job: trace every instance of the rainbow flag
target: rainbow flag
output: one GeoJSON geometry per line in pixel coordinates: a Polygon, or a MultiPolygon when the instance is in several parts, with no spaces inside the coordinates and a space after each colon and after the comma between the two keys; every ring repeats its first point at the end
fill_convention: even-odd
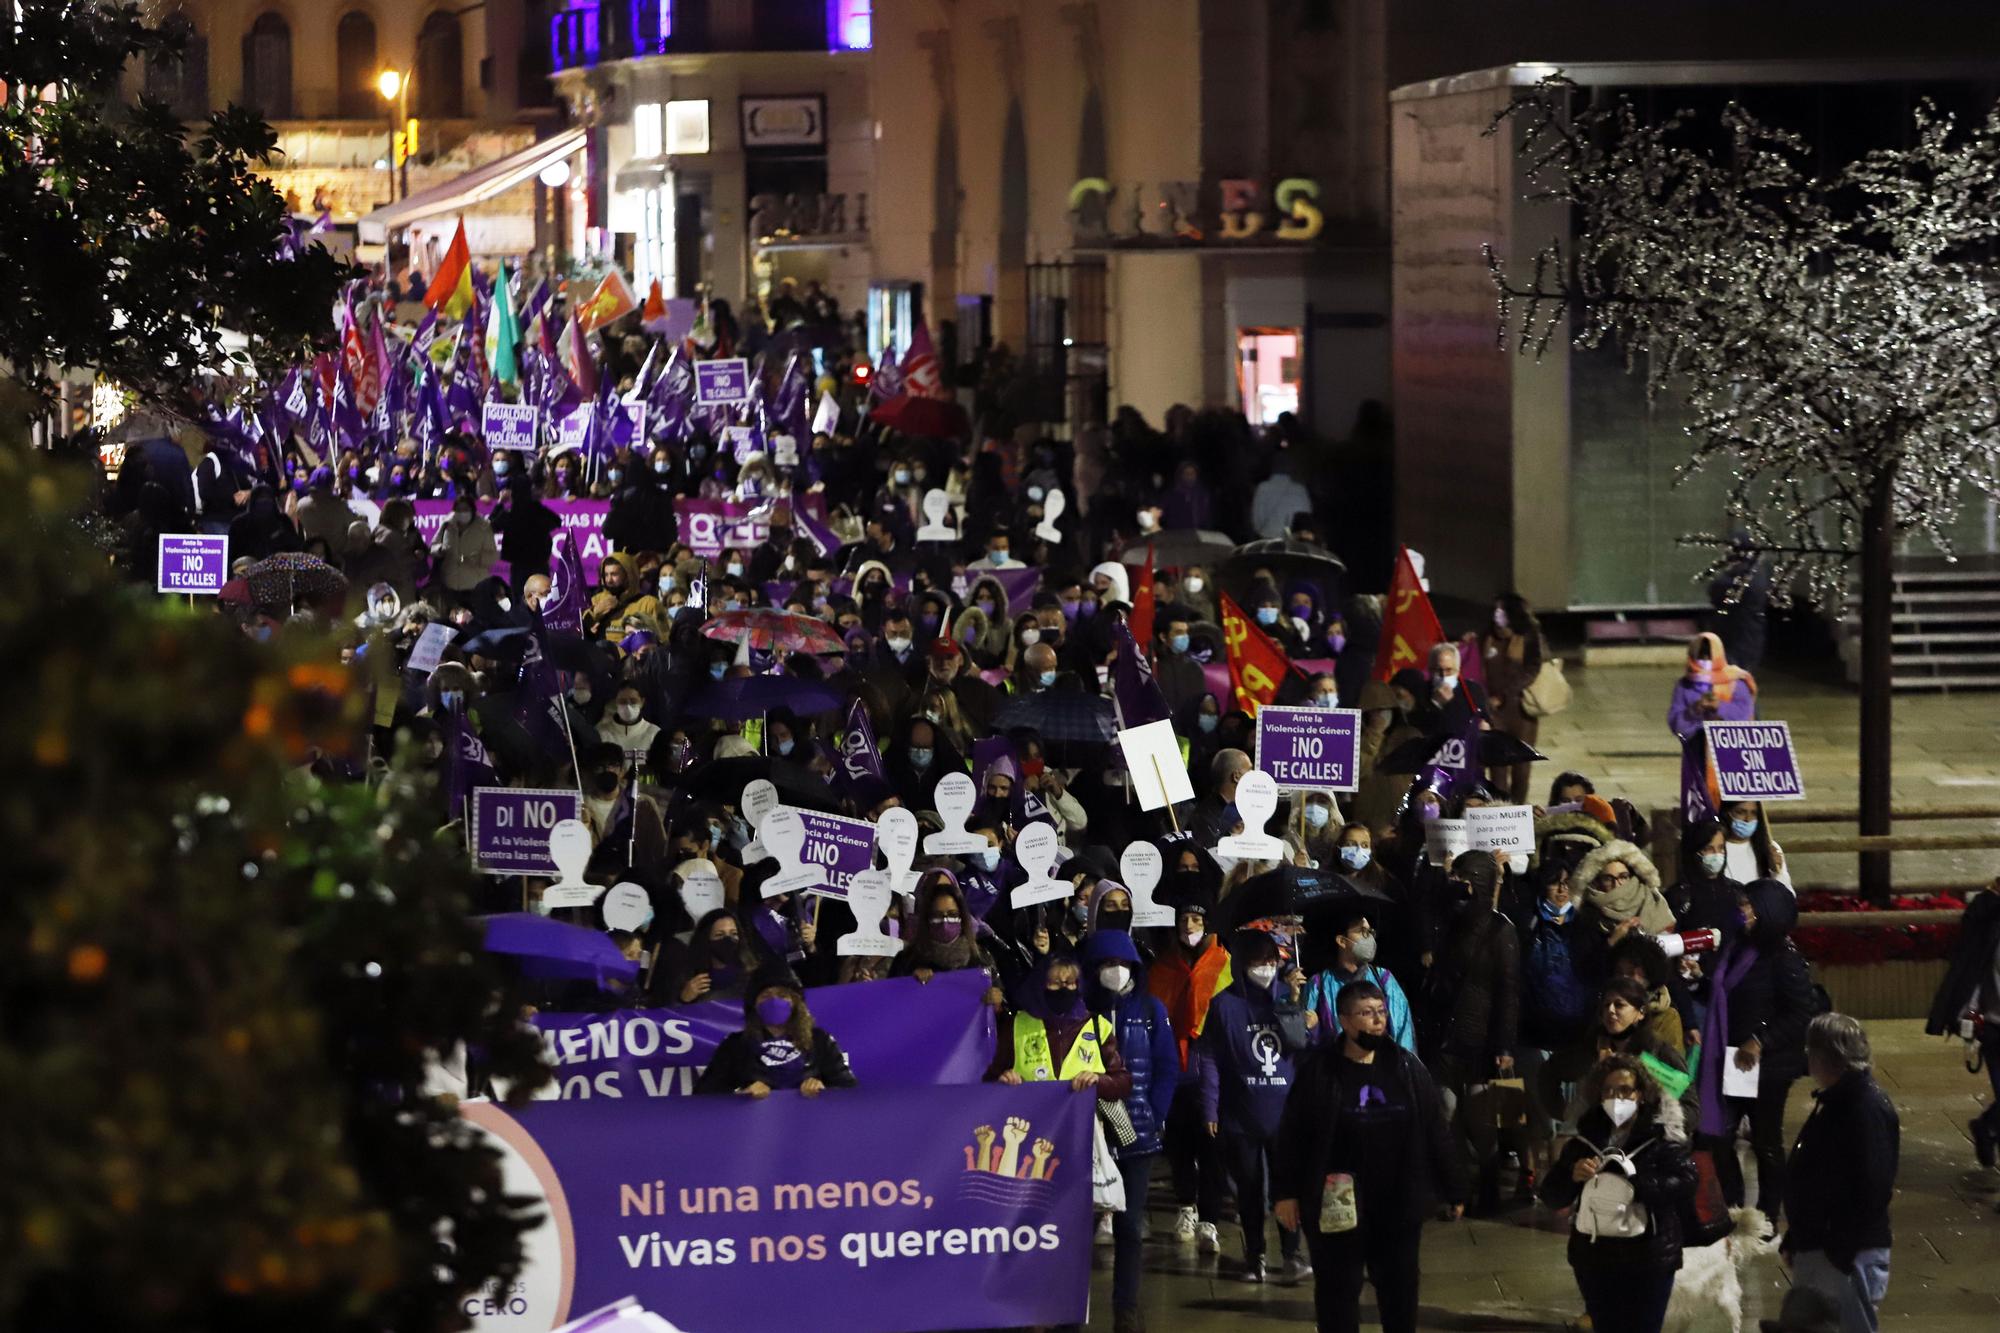
{"type": "Polygon", "coordinates": [[[454,237],[447,250],[445,256],[426,293],[425,305],[433,310],[442,306],[446,315],[454,319],[463,318],[473,299],[472,271],[469,248],[463,220],[460,219],[454,237]]]}

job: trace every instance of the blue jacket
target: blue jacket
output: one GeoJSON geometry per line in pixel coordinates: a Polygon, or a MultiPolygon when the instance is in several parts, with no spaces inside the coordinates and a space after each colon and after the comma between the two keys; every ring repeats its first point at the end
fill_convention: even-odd
{"type": "Polygon", "coordinates": [[[1270,991],[1252,990],[1246,973],[1241,975],[1213,1000],[1200,1042],[1205,1056],[1201,1066],[1203,1118],[1234,1132],[1268,1138],[1275,1133],[1295,1077],[1294,1055],[1307,1045],[1302,1009],[1279,997],[1283,982],[1274,982],[1270,991]]]}
{"type": "Polygon", "coordinates": [[[1119,1051],[1132,1080],[1132,1092],[1123,1102],[1138,1137],[1132,1145],[1118,1149],[1118,1157],[1129,1158],[1160,1152],[1164,1128],[1181,1075],[1176,1039],[1163,1004],[1147,989],[1144,968],[1130,935],[1124,931],[1095,931],[1086,938],[1084,953],[1088,968],[1087,985],[1092,1011],[1109,1015],[1115,1023],[1119,1051]],[[1133,971],[1131,986],[1124,994],[1113,996],[1097,984],[1095,972],[1102,963],[1123,960],[1133,971]]]}
{"type": "Polygon", "coordinates": [[[1336,1008],[1337,995],[1342,986],[1360,980],[1372,982],[1383,990],[1388,1008],[1388,1036],[1414,1056],[1417,1050],[1413,1017],[1406,995],[1391,972],[1373,964],[1365,964],[1353,974],[1341,975],[1337,967],[1327,967],[1312,978],[1303,997],[1303,1005],[1319,1014],[1319,1023],[1314,1033],[1316,1045],[1325,1046],[1337,1043],[1341,1031],[1336,1008]]]}

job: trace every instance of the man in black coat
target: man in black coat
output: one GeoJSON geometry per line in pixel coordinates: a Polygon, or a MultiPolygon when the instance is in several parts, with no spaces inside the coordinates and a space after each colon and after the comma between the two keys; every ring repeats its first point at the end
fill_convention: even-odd
{"type": "Polygon", "coordinates": [[[675,497],[672,487],[674,463],[671,451],[663,446],[655,450],[649,467],[634,469],[614,495],[603,526],[604,537],[617,550],[629,552],[648,551],[670,552],[678,537],[675,497]]]}
{"type": "Polygon", "coordinates": [[[1462,1159],[1445,1119],[1441,1097],[1426,1068],[1389,1038],[1386,997],[1373,982],[1357,981],[1342,987],[1335,1003],[1341,1026],[1340,1043],[1302,1059],[1273,1143],[1271,1185],[1277,1219],[1286,1229],[1303,1230],[1316,1272],[1315,1311],[1319,1330],[1358,1330],[1363,1268],[1374,1285],[1384,1333],[1413,1333],[1417,1326],[1420,1230],[1444,1202],[1453,1218],[1463,1215],[1466,1187],[1462,1159]],[[1322,1209],[1331,1201],[1350,1223],[1344,1230],[1322,1230],[1322,1209]]]}
{"type": "Polygon", "coordinates": [[[1878,1307],[1888,1284],[1891,1238],[1889,1212],[1899,1160],[1900,1122],[1893,1104],[1872,1078],[1870,1043],[1860,1023],[1844,1014],[1828,1013],[1813,1017],[1805,1038],[1807,1069],[1817,1088],[1814,1107],[1801,1128],[1787,1166],[1785,1215],[1790,1225],[1780,1249],[1792,1270],[1794,1284],[1820,1291],[1839,1306],[1843,1331],[1876,1329],[1878,1307]]]}

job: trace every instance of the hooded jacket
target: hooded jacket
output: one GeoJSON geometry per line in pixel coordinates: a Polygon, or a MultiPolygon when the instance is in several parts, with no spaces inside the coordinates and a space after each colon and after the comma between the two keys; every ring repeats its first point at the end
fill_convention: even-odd
{"type": "Polygon", "coordinates": [[[1083,989],[1090,1011],[1111,1017],[1115,1025],[1119,1052],[1133,1084],[1124,1104],[1138,1138],[1132,1145],[1114,1148],[1120,1158],[1135,1158],[1160,1151],[1162,1135],[1181,1076],[1176,1039],[1163,1004],[1147,987],[1147,970],[1129,933],[1104,929],[1085,937],[1083,989]],[[1113,961],[1125,963],[1133,971],[1129,989],[1120,996],[1105,990],[1098,982],[1098,968],[1113,961]]]}
{"type": "Polygon", "coordinates": [[[670,475],[655,475],[648,466],[634,468],[626,484],[614,494],[603,525],[603,536],[621,551],[670,551],[678,539],[678,522],[670,475]]]}
{"type": "MultiPolygon", "coordinates": [[[[1467,1194],[1462,1153],[1448,1123],[1437,1086],[1422,1062],[1393,1044],[1374,1056],[1382,1076],[1400,1084],[1403,1104],[1412,1109],[1403,1159],[1408,1171],[1407,1187],[1387,1199],[1359,1198],[1365,1226],[1412,1230],[1430,1218],[1440,1201],[1461,1202],[1467,1194]]],[[[1314,1052],[1301,1060],[1296,1085],[1285,1104],[1271,1153],[1271,1196],[1298,1201],[1303,1229],[1316,1232],[1325,1181],[1344,1119],[1353,1109],[1342,1093],[1338,1048],[1314,1052]]]]}
{"type": "Polygon", "coordinates": [[[587,611],[588,626],[608,641],[616,642],[625,636],[623,622],[629,616],[641,616],[658,633],[660,605],[656,597],[644,592],[636,559],[628,552],[616,551],[605,557],[620,567],[625,574],[625,589],[617,594],[601,586],[594,593],[587,611]]]}
{"type": "MultiPolygon", "coordinates": [[[[1804,1036],[1815,1005],[1807,964],[1789,937],[1799,916],[1796,898],[1780,881],[1768,879],[1754,882],[1745,889],[1758,921],[1737,946],[1755,949],[1756,959],[1730,991],[1728,999],[1728,1045],[1738,1046],[1755,1036],[1761,1046],[1760,1089],[1791,1083],[1805,1073],[1804,1036]]],[[[1727,963],[1720,961],[1712,971],[1717,977],[1724,975],[1727,963]]]]}
{"type": "Polygon", "coordinates": [[[1728,663],[1720,639],[1711,632],[1698,636],[1707,643],[1713,670],[1707,679],[1696,677],[1690,670],[1677,681],[1672,692],[1667,719],[1669,727],[1676,739],[1685,740],[1707,720],[1746,721],[1756,718],[1757,684],[1751,673],[1728,663]],[[1711,719],[1699,711],[1699,703],[1712,689],[1716,695],[1716,710],[1711,719]]]}
{"type": "Polygon", "coordinates": [[[1204,1119],[1233,1132],[1267,1138],[1275,1134],[1296,1074],[1295,1056],[1310,1045],[1302,1007],[1292,1001],[1281,978],[1267,988],[1256,987],[1243,972],[1211,1004],[1201,1039],[1203,1055],[1199,1068],[1204,1119]]]}
{"type": "Polygon", "coordinates": [[[1605,932],[1622,920],[1637,916],[1640,929],[1652,934],[1673,930],[1674,916],[1662,892],[1659,873],[1646,853],[1630,842],[1615,839],[1585,854],[1572,872],[1571,883],[1582,891],[1584,921],[1605,932]],[[1612,861],[1625,863],[1633,879],[1625,888],[1607,893],[1594,887],[1597,876],[1612,861]]]}
{"type": "MultiPolygon", "coordinates": [[[[1682,1265],[1682,1208],[1693,1196],[1698,1179],[1679,1104],[1662,1096],[1654,1110],[1642,1107],[1632,1122],[1623,1149],[1633,1164],[1632,1184],[1636,1201],[1646,1207],[1649,1221],[1645,1232],[1630,1239],[1586,1236],[1572,1230],[1567,1253],[1573,1268],[1593,1271],[1635,1269],[1675,1271],[1682,1265]]],[[[1612,1144],[1613,1125],[1601,1107],[1591,1106],[1579,1118],[1576,1137],[1569,1140],[1558,1162],[1543,1174],[1537,1195],[1551,1208],[1562,1209],[1574,1206],[1585,1187],[1572,1176],[1577,1162],[1612,1144]]]]}

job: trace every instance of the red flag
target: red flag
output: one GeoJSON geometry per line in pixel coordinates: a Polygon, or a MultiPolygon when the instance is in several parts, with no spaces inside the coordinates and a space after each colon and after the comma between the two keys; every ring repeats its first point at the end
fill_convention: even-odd
{"type": "Polygon", "coordinates": [[[642,309],[642,328],[646,333],[665,334],[669,324],[667,309],[660,280],[653,278],[642,309]]]}
{"type": "Polygon", "coordinates": [[[434,310],[442,307],[445,314],[453,318],[462,318],[473,302],[474,290],[471,278],[469,245],[462,217],[424,299],[425,306],[434,310]]]}
{"type": "Polygon", "coordinates": [[[578,313],[578,324],[585,333],[593,332],[640,308],[639,303],[619,269],[614,266],[606,274],[585,306],[578,313]]]}
{"type": "Polygon", "coordinates": [[[1154,570],[1153,547],[1149,544],[1145,563],[1136,569],[1132,581],[1132,609],[1128,618],[1132,634],[1142,652],[1152,657],[1155,611],[1154,570]]]}
{"type": "Polygon", "coordinates": [[[948,399],[951,395],[944,381],[940,364],[926,325],[920,320],[914,328],[910,342],[900,366],[902,392],[913,398],[948,399]]]}
{"type": "Polygon", "coordinates": [[[1374,672],[1376,679],[1387,681],[1398,671],[1408,667],[1425,668],[1431,648],[1446,636],[1417,574],[1408,549],[1404,546],[1400,551],[1385,604],[1383,625],[1374,672]]]}
{"type": "Polygon", "coordinates": [[[1293,669],[1287,655],[1275,642],[1245,616],[1241,608],[1226,594],[1219,594],[1220,616],[1225,635],[1227,657],[1238,708],[1254,717],[1260,705],[1274,701],[1284,677],[1293,669]]]}

